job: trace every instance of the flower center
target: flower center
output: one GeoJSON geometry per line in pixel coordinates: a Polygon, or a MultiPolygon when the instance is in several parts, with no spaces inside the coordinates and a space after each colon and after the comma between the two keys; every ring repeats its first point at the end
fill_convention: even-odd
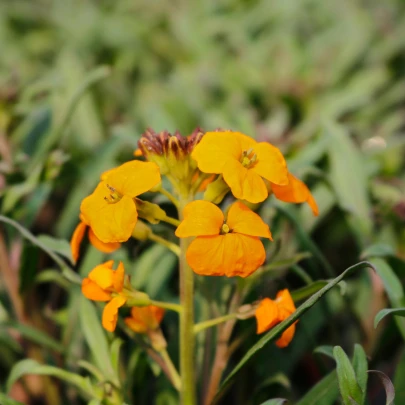
{"type": "Polygon", "coordinates": [[[122,195],[113,187],[107,184],[107,187],[110,192],[109,196],[105,196],[104,198],[108,203],[113,204],[114,204],[120,201],[122,197],[122,195]]]}
{"type": "Polygon", "coordinates": [[[253,166],[256,162],[257,160],[257,156],[254,152],[253,148],[250,148],[250,149],[242,151],[241,162],[244,167],[249,168],[253,166]]]}
{"type": "Polygon", "coordinates": [[[230,229],[229,226],[225,223],[224,223],[221,228],[220,233],[221,234],[226,234],[232,231],[230,229]]]}

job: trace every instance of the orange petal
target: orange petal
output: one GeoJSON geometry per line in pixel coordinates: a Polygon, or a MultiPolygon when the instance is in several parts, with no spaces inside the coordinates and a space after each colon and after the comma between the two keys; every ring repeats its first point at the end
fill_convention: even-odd
{"type": "Polygon", "coordinates": [[[289,343],[290,343],[294,336],[296,327],[294,322],[294,324],[292,325],[283,332],[280,338],[276,341],[276,345],[281,348],[287,347],[289,343]]]}
{"type": "Polygon", "coordinates": [[[260,303],[255,312],[255,315],[257,323],[257,334],[263,333],[271,328],[281,321],[279,314],[279,310],[277,305],[274,301],[269,298],[264,298],[260,303]]]}
{"type": "Polygon", "coordinates": [[[268,192],[265,184],[261,176],[251,169],[246,169],[239,161],[229,161],[224,168],[223,174],[223,178],[230,188],[232,193],[236,198],[245,200],[254,203],[262,202],[267,198],[268,192]]]}
{"type": "Polygon", "coordinates": [[[318,208],[316,202],[305,183],[304,183],[290,173],[288,175],[289,182],[288,185],[281,186],[274,184],[271,185],[274,194],[276,198],[284,202],[299,203],[307,202],[313,211],[314,215],[318,215],[318,208]]]}
{"type": "Polygon", "coordinates": [[[123,288],[124,283],[125,271],[123,263],[120,261],[116,271],[113,272],[113,287],[114,291],[119,292],[121,292],[123,288]]]}
{"type": "Polygon", "coordinates": [[[142,307],[133,307],[131,310],[131,317],[125,319],[125,321],[129,327],[133,330],[138,333],[145,333],[149,330],[154,330],[158,328],[160,323],[163,318],[165,312],[164,309],[153,305],[142,307]]]}
{"type": "Polygon", "coordinates": [[[112,268],[113,261],[111,260],[107,262],[97,266],[89,272],[88,278],[95,283],[102,289],[104,290],[108,289],[113,288],[113,284],[114,272],[112,268]]]}
{"type": "Polygon", "coordinates": [[[184,219],[176,230],[175,235],[181,238],[186,237],[204,235],[206,236],[211,235],[218,235],[223,224],[224,218],[222,211],[217,206],[210,202],[201,200],[194,201],[186,205],[183,212],[184,219]]]}
{"type": "Polygon", "coordinates": [[[143,323],[141,323],[132,317],[128,317],[124,319],[124,320],[127,326],[136,333],[142,334],[147,332],[148,330],[147,326],[143,323]]]}
{"type": "Polygon", "coordinates": [[[143,154],[142,150],[138,148],[138,149],[135,150],[133,154],[135,157],[139,157],[144,155],[143,154]]]}
{"type": "Polygon", "coordinates": [[[286,162],[282,154],[279,149],[267,142],[261,142],[254,147],[254,151],[257,156],[257,162],[252,168],[252,170],[264,178],[273,183],[281,185],[285,185],[288,184],[288,171],[286,162]]]}
{"type": "Polygon", "coordinates": [[[104,243],[110,243],[123,242],[129,239],[137,220],[137,213],[134,201],[129,197],[125,195],[115,203],[110,203],[103,198],[110,194],[106,182],[100,182],[92,194],[83,200],[80,208],[82,213],[88,221],[95,235],[104,243]]]}
{"type": "Polygon", "coordinates": [[[118,249],[121,245],[121,244],[117,242],[109,243],[105,243],[103,242],[99,239],[97,237],[94,233],[90,227],[89,230],[88,235],[90,243],[97,249],[102,252],[106,253],[110,253],[118,249]]]}
{"type": "Polygon", "coordinates": [[[120,295],[113,298],[105,307],[103,311],[102,318],[102,324],[105,329],[111,332],[115,330],[118,318],[118,309],[126,303],[126,297],[120,295]]]}
{"type": "Polygon", "coordinates": [[[265,253],[263,245],[258,238],[234,233],[229,233],[225,235],[211,236],[201,236],[196,238],[190,245],[186,253],[187,260],[192,269],[198,274],[205,275],[220,276],[225,275],[229,277],[237,276],[246,277],[255,271],[265,261],[265,253]]]}
{"type": "Polygon", "coordinates": [[[205,133],[200,142],[195,146],[191,156],[196,160],[200,170],[205,173],[222,173],[229,160],[239,160],[242,152],[239,142],[232,132],[228,131],[223,132],[209,132],[205,133]]]}
{"type": "Polygon", "coordinates": [[[154,162],[145,162],[137,160],[133,160],[122,165],[106,173],[103,180],[120,193],[133,198],[143,193],[148,191],[160,182],[161,180],[159,167],[154,162]]]}
{"type": "Polygon", "coordinates": [[[75,229],[70,242],[71,251],[73,260],[76,262],[79,256],[80,249],[80,245],[84,236],[85,231],[87,226],[84,222],[80,222],[75,229]]]}
{"type": "Polygon", "coordinates": [[[228,214],[226,222],[227,224],[234,232],[252,236],[263,237],[268,238],[272,240],[271,232],[267,224],[264,223],[260,216],[248,208],[247,206],[240,202],[235,202],[230,208],[228,214]]]}
{"type": "Polygon", "coordinates": [[[296,308],[294,302],[288,289],[283,289],[277,293],[276,298],[277,305],[278,305],[286,310],[288,314],[286,317],[288,317],[291,313],[295,312],[296,308]]]}
{"type": "Polygon", "coordinates": [[[111,298],[111,294],[107,292],[102,289],[93,281],[88,278],[84,278],[82,282],[82,286],[81,289],[84,296],[89,299],[96,301],[109,301],[111,298]]]}

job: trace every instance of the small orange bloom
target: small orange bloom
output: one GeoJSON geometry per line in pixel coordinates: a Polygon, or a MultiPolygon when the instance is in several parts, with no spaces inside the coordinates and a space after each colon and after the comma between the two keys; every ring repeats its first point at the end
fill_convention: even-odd
{"type": "Polygon", "coordinates": [[[263,202],[267,197],[268,193],[264,179],[279,186],[288,184],[288,172],[285,160],[279,149],[267,142],[257,142],[248,136],[239,132],[225,131],[223,132],[207,132],[193,150],[192,157],[197,161],[198,167],[203,173],[210,173],[221,174],[236,198],[246,200],[253,203],[263,202]]]}
{"type": "MultiPolygon", "coordinates": [[[[255,312],[257,323],[257,333],[260,334],[270,329],[290,316],[297,309],[288,290],[285,289],[278,292],[274,301],[269,298],[266,298],[261,301],[255,312]]],[[[295,323],[285,330],[281,336],[276,342],[277,346],[281,348],[288,346],[294,336],[295,330],[295,323]]]]}
{"type": "Polygon", "coordinates": [[[300,203],[307,202],[311,209],[314,215],[317,216],[319,213],[317,204],[315,200],[307,186],[300,180],[294,176],[290,173],[288,173],[289,184],[283,185],[271,184],[272,190],[276,198],[280,200],[285,202],[300,203]]]}
{"type": "Polygon", "coordinates": [[[111,260],[100,265],[96,266],[82,282],[82,292],[86,298],[96,301],[108,302],[104,309],[102,319],[102,324],[105,329],[111,332],[115,331],[118,315],[118,309],[126,303],[127,297],[122,293],[124,284],[125,271],[122,262],[119,263],[117,270],[112,270],[113,261],[111,260]]]}
{"type": "Polygon", "coordinates": [[[236,276],[247,277],[256,270],[265,260],[265,250],[259,237],[272,238],[269,228],[258,215],[240,202],[235,202],[230,208],[226,220],[221,210],[215,205],[207,201],[195,201],[188,204],[184,210],[184,219],[176,230],[176,236],[181,238],[195,236],[186,253],[187,262],[197,274],[219,276],[225,275],[229,277],[236,276]]]}
{"type": "Polygon", "coordinates": [[[164,309],[153,305],[141,307],[132,307],[131,312],[131,316],[124,319],[129,328],[133,330],[134,332],[142,334],[151,331],[156,330],[159,326],[163,318],[165,311],[164,309]]]}
{"type": "Polygon", "coordinates": [[[97,238],[104,243],[110,243],[123,242],[129,239],[137,221],[138,216],[134,198],[139,195],[149,190],[159,183],[161,179],[158,166],[154,163],[148,162],[143,162],[134,160],[126,163],[116,168],[103,173],[101,177],[101,181],[92,194],[83,200],[81,206],[81,213],[85,221],[91,228],[97,238]]]}
{"type": "MultiPolygon", "coordinates": [[[[88,226],[83,220],[81,215],[81,220],[75,229],[70,242],[71,249],[73,260],[76,262],[79,256],[80,249],[80,245],[83,239],[88,226]]],[[[88,230],[88,237],[91,244],[97,249],[105,253],[110,253],[118,249],[122,245],[119,243],[105,243],[98,239],[90,227],[88,230]]]]}

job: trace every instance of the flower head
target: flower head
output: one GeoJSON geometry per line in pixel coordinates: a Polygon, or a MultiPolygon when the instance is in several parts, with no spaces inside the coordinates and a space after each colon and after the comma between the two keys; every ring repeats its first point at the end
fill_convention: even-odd
{"type": "Polygon", "coordinates": [[[318,207],[314,198],[306,185],[300,180],[294,176],[290,173],[288,173],[289,184],[283,185],[271,184],[271,188],[276,198],[280,200],[285,202],[300,203],[307,202],[316,217],[319,213],[318,207]]]}
{"type": "Polygon", "coordinates": [[[81,213],[84,220],[91,228],[97,238],[104,243],[121,242],[128,240],[137,221],[138,216],[134,198],[156,186],[160,181],[159,167],[155,163],[138,161],[134,160],[106,172],[101,177],[101,181],[92,194],[83,200],[81,206],[81,213]]]}
{"type": "Polygon", "coordinates": [[[159,326],[163,318],[165,311],[164,309],[153,305],[147,305],[149,306],[138,307],[136,306],[131,308],[131,316],[124,319],[125,322],[128,326],[131,329],[135,332],[141,334],[156,330],[159,326]]]}
{"type": "MultiPolygon", "coordinates": [[[[269,298],[263,299],[259,304],[255,312],[255,316],[257,321],[257,334],[263,333],[290,316],[297,309],[288,290],[285,289],[278,292],[274,301],[269,298]]],[[[278,347],[286,347],[291,341],[295,333],[295,323],[288,328],[287,328],[276,342],[278,347]]]]}
{"type": "Polygon", "coordinates": [[[279,149],[267,142],[258,142],[246,135],[239,132],[225,131],[205,133],[201,141],[195,147],[191,155],[196,161],[199,169],[205,173],[221,174],[235,197],[254,203],[262,202],[267,198],[268,192],[264,179],[279,186],[288,184],[287,167],[285,160],[279,149]]]}
{"type": "Polygon", "coordinates": [[[113,261],[111,260],[97,266],[89,273],[88,277],[83,279],[82,284],[82,292],[86,298],[96,301],[108,302],[104,309],[102,319],[102,324],[105,329],[111,332],[115,330],[118,316],[118,309],[125,304],[128,298],[123,293],[124,280],[125,276],[125,271],[122,262],[119,263],[117,270],[112,270],[113,261]]]}
{"type": "Polygon", "coordinates": [[[258,215],[240,202],[235,202],[230,208],[226,219],[220,209],[215,205],[207,201],[193,201],[186,206],[183,213],[184,219],[177,229],[175,235],[181,238],[195,236],[186,253],[187,261],[196,274],[221,276],[225,275],[229,277],[236,276],[247,277],[256,270],[264,261],[266,256],[263,245],[259,237],[272,238],[269,228],[258,215]]]}

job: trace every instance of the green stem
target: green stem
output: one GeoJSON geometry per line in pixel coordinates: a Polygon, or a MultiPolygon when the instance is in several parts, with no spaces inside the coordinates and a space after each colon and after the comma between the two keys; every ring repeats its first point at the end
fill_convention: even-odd
{"type": "Polygon", "coordinates": [[[194,325],[194,334],[196,334],[203,330],[217,325],[232,319],[234,319],[238,317],[238,313],[233,313],[226,315],[198,323],[194,325]]]}
{"type": "Polygon", "coordinates": [[[180,225],[180,221],[174,218],[170,217],[166,215],[166,217],[162,219],[161,220],[175,226],[176,227],[178,227],[180,225]]]}
{"type": "Polygon", "coordinates": [[[159,192],[165,196],[178,208],[179,206],[179,202],[170,192],[166,190],[162,187],[157,191],[159,192]]]}
{"type": "MultiPolygon", "coordinates": [[[[181,393],[181,405],[196,405],[195,380],[195,376],[194,371],[195,367],[194,350],[195,339],[194,334],[194,275],[192,270],[188,264],[186,258],[186,252],[191,241],[191,238],[180,238],[180,246],[181,252],[179,258],[180,288],[180,299],[183,310],[180,314],[180,369],[182,382],[181,393]]],[[[189,199],[181,199],[179,206],[179,219],[183,220],[183,210],[189,199]]]]}
{"type": "Polygon", "coordinates": [[[157,235],[153,233],[152,233],[147,237],[151,240],[161,244],[169,249],[175,254],[178,256],[180,256],[180,250],[179,246],[157,235]]]}
{"type": "Polygon", "coordinates": [[[167,372],[170,377],[172,383],[176,390],[180,391],[182,382],[181,383],[181,378],[170,357],[166,349],[164,349],[159,352],[159,353],[167,367],[167,372]]]}
{"type": "Polygon", "coordinates": [[[178,312],[179,313],[183,312],[182,311],[182,306],[178,304],[152,300],[151,299],[150,304],[161,308],[162,308],[178,312]]]}

